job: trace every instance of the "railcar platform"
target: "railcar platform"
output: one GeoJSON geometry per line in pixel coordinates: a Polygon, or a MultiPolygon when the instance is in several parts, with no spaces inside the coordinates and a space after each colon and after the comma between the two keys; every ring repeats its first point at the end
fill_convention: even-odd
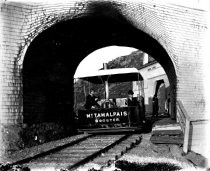
{"type": "Polygon", "coordinates": [[[105,133],[123,133],[128,132],[126,133],[133,132],[131,133],[136,132],[140,132],[142,129],[142,127],[118,127],[112,128],[108,127],[110,128],[94,128],[78,129],[79,134],[80,133],[96,134],[105,133]]]}

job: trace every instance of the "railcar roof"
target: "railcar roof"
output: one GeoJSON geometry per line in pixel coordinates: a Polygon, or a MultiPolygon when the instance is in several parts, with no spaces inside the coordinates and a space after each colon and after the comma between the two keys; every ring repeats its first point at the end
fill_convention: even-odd
{"type": "Polygon", "coordinates": [[[118,68],[116,69],[111,69],[103,70],[99,70],[93,73],[89,73],[81,75],[76,77],[76,79],[82,79],[96,84],[100,84],[104,82],[104,81],[108,81],[109,83],[120,82],[136,81],[140,81],[144,79],[143,78],[139,72],[136,68],[118,68]]]}

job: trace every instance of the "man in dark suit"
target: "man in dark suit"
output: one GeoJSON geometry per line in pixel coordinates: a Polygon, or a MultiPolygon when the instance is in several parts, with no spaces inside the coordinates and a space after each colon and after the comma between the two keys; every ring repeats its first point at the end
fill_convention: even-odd
{"type": "Polygon", "coordinates": [[[101,107],[100,106],[97,102],[100,100],[99,97],[95,96],[95,92],[94,89],[91,89],[89,95],[86,96],[85,110],[86,109],[93,109],[101,107]]]}
{"type": "Polygon", "coordinates": [[[130,119],[131,123],[136,123],[138,126],[140,118],[139,117],[139,103],[136,97],[133,97],[133,93],[134,94],[132,90],[129,90],[128,93],[128,97],[126,101],[126,103],[129,108],[130,119]]]}
{"type": "Polygon", "coordinates": [[[137,98],[133,97],[133,93],[134,94],[132,90],[129,90],[128,92],[127,105],[130,106],[138,106],[138,103],[137,98]]]}
{"type": "Polygon", "coordinates": [[[157,118],[158,116],[158,112],[159,108],[158,103],[158,98],[156,94],[154,95],[152,101],[153,99],[153,112],[152,116],[157,118]]]}
{"type": "Polygon", "coordinates": [[[145,120],[145,106],[144,97],[140,95],[138,96],[139,102],[139,106],[140,110],[139,108],[140,112],[139,110],[140,118],[141,122],[143,123],[147,122],[145,120]]]}

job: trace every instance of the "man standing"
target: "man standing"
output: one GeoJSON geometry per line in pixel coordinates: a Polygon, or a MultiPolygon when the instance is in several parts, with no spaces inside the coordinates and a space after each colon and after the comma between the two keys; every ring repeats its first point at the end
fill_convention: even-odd
{"type": "Polygon", "coordinates": [[[129,90],[128,92],[127,105],[130,106],[138,106],[138,103],[137,98],[133,97],[133,93],[134,94],[132,90],[129,90]]]}
{"type": "Polygon", "coordinates": [[[144,97],[142,96],[138,96],[139,101],[140,113],[140,119],[142,123],[143,123],[147,122],[145,120],[145,108],[144,97]]]}
{"type": "Polygon", "coordinates": [[[128,97],[126,103],[126,104],[129,108],[129,114],[130,122],[132,123],[136,123],[138,126],[140,122],[138,121],[140,120],[139,115],[139,103],[137,99],[138,98],[133,97],[133,93],[134,94],[132,90],[129,90],[128,93],[128,97]]]}
{"type": "Polygon", "coordinates": [[[158,109],[159,111],[158,100],[156,93],[153,97],[153,112],[152,116],[154,117],[158,117],[158,109]]]}
{"type": "Polygon", "coordinates": [[[100,100],[99,97],[97,97],[96,98],[94,89],[91,89],[89,95],[86,96],[86,97],[85,109],[93,109],[101,107],[100,106],[97,102],[100,100]]]}

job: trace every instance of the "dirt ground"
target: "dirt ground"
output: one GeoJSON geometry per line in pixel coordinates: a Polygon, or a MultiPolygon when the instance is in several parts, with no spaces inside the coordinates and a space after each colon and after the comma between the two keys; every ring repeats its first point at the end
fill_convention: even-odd
{"type": "Polygon", "coordinates": [[[182,165],[186,168],[189,166],[189,167],[196,168],[206,168],[206,162],[205,158],[200,155],[193,152],[190,152],[186,155],[183,154],[182,147],[178,145],[170,144],[154,144],[150,141],[151,133],[144,133],[146,134],[142,134],[142,140],[140,144],[134,148],[130,150],[127,154],[123,156],[120,160],[127,160],[131,162],[135,162],[135,160],[143,162],[143,161],[148,162],[154,162],[158,161],[165,162],[169,161],[170,162],[176,161],[182,165]]]}
{"type": "MultiPolygon", "coordinates": [[[[205,158],[196,153],[190,152],[186,155],[183,155],[182,147],[178,145],[170,144],[154,144],[150,141],[151,133],[143,133],[142,135],[142,139],[141,143],[129,151],[119,159],[120,160],[115,161],[115,164],[109,167],[103,169],[103,171],[114,171],[118,170],[120,164],[124,169],[121,170],[127,171],[128,169],[134,170],[138,169],[141,165],[141,169],[145,170],[144,165],[148,164],[149,163],[158,164],[160,165],[166,163],[181,168],[181,170],[188,170],[192,171],[196,170],[207,170],[205,167],[205,158]],[[124,165],[122,163],[126,164],[124,163],[128,162],[126,166],[122,166],[124,165]],[[128,167],[132,167],[132,169],[130,168],[128,167]]],[[[96,171],[100,170],[100,166],[94,166],[94,163],[88,163],[90,164],[85,167],[78,170],[81,171],[96,171]]],[[[161,168],[156,168],[156,171],[161,170],[161,168]]],[[[171,169],[167,169],[169,170],[171,171],[171,169]]]]}
{"type": "Polygon", "coordinates": [[[129,150],[128,154],[134,154],[140,157],[163,157],[175,159],[181,161],[188,162],[185,157],[182,156],[182,152],[181,148],[177,145],[169,144],[154,144],[150,141],[151,133],[146,133],[148,134],[142,134],[142,139],[141,143],[130,151],[129,150]]]}

